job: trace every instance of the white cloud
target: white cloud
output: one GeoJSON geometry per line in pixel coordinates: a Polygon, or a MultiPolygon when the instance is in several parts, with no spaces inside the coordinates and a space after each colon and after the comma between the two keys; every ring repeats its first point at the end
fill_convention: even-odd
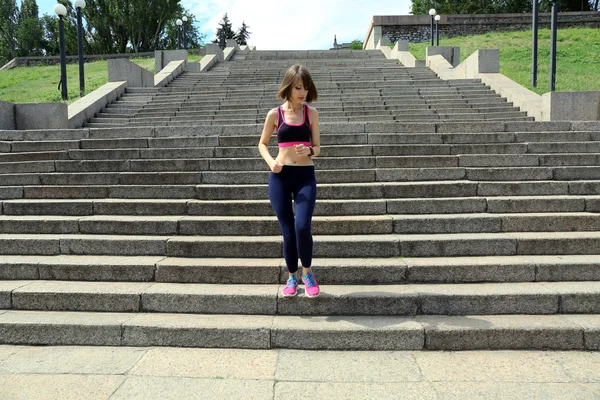
{"type": "Polygon", "coordinates": [[[244,22],[249,25],[251,34],[248,44],[255,45],[260,50],[329,49],[333,43],[334,35],[337,35],[338,43],[347,42],[357,39],[364,41],[373,15],[405,15],[409,13],[410,0],[401,0],[393,2],[389,0],[356,0],[352,1],[334,0],[305,0],[298,2],[291,2],[283,0],[259,0],[255,1],[243,0],[183,0],[183,6],[193,12],[201,23],[200,30],[208,35],[207,42],[213,39],[216,28],[224,13],[228,14],[235,30],[244,22]]]}

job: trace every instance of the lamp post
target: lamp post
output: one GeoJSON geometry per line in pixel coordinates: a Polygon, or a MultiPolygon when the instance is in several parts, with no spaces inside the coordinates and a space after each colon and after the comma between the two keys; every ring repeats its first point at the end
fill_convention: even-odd
{"type": "Polygon", "coordinates": [[[432,9],[429,10],[429,14],[431,17],[431,46],[434,46],[434,17],[436,14],[436,10],[432,8],[432,9]]]}
{"type": "Polygon", "coordinates": [[[551,49],[550,53],[551,58],[550,63],[550,91],[555,91],[556,65],[556,53],[557,31],[557,10],[558,6],[556,0],[552,0],[551,28],[551,49]]]}
{"type": "Polygon", "coordinates": [[[178,31],[177,48],[180,49],[181,49],[181,26],[183,23],[184,22],[180,19],[177,19],[176,24],[178,27],[178,31]]]}
{"type": "Polygon", "coordinates": [[[538,0],[533,0],[532,28],[532,86],[537,88],[538,57],[538,0]]]}
{"type": "Polygon", "coordinates": [[[441,18],[441,16],[439,15],[437,15],[433,18],[435,19],[436,37],[436,46],[439,46],[439,22],[441,18]]]}
{"type": "Polygon", "coordinates": [[[67,10],[65,6],[59,3],[55,5],[54,9],[55,13],[59,16],[59,36],[60,54],[61,74],[61,78],[59,86],[61,86],[62,101],[68,100],[67,86],[66,65],[65,45],[64,36],[64,24],[63,17],[67,15],[67,10]]]}
{"type": "Polygon", "coordinates": [[[78,54],[80,90],[80,97],[84,97],[85,93],[84,65],[83,48],[83,38],[82,15],[82,9],[85,8],[86,4],[84,0],[75,0],[74,5],[77,10],[77,17],[78,39],[78,54]]]}
{"type": "Polygon", "coordinates": [[[187,16],[183,16],[182,18],[183,24],[183,48],[186,49],[187,49],[186,42],[186,24],[188,20],[187,16]]]}

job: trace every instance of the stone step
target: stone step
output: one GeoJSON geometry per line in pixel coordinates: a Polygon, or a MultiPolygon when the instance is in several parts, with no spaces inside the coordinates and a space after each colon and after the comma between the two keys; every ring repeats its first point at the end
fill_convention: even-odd
{"type": "MultiPolygon", "coordinates": [[[[318,88],[319,96],[326,96],[350,92],[358,94],[372,93],[376,94],[401,95],[405,90],[409,93],[425,93],[434,94],[440,91],[448,91],[454,93],[460,92],[468,93],[472,91],[477,91],[487,93],[495,93],[482,83],[471,83],[449,84],[436,78],[427,78],[414,80],[406,77],[400,77],[396,79],[390,79],[386,80],[378,79],[368,82],[361,81],[351,78],[346,82],[318,82],[318,88]]],[[[194,96],[207,97],[230,96],[234,98],[241,97],[255,98],[260,97],[266,97],[280,86],[281,78],[268,82],[253,81],[253,86],[243,85],[243,81],[249,82],[247,78],[239,82],[229,82],[225,81],[215,82],[211,81],[199,82],[180,82],[179,86],[174,83],[157,94],[150,96],[131,95],[125,94],[123,98],[134,100],[153,99],[165,96],[194,96]]]]}
{"type": "MultiPolygon", "coordinates": [[[[600,190],[600,181],[571,182],[567,181],[492,182],[450,181],[441,181],[437,182],[407,182],[319,184],[319,199],[344,199],[441,198],[480,197],[493,196],[504,197],[508,196],[587,195],[596,195],[600,190]]],[[[267,184],[239,185],[234,184],[202,185],[87,185],[0,186],[0,199],[91,199],[96,198],[161,199],[239,200],[263,200],[267,198],[267,184]]]]}
{"type": "MultiPolygon", "coordinates": [[[[589,212],[600,212],[600,196],[593,195],[585,196],[549,196],[434,198],[389,199],[353,199],[335,200],[319,199],[315,208],[314,216],[371,215],[382,215],[387,213],[425,215],[429,214],[500,213],[589,212]]],[[[183,199],[179,200],[157,199],[77,199],[71,200],[37,199],[18,199],[16,200],[4,200],[0,209],[4,215],[71,215],[75,216],[92,215],[201,215],[224,216],[273,216],[273,210],[269,200],[203,200],[183,199]]]]}
{"type": "MultiPolygon", "coordinates": [[[[318,98],[314,104],[328,103],[334,101],[342,101],[346,102],[359,101],[365,98],[377,98],[381,100],[397,98],[412,98],[434,96],[452,96],[457,97],[464,96],[487,95],[491,97],[500,97],[482,85],[468,85],[456,87],[432,83],[428,85],[398,84],[391,86],[393,90],[374,88],[356,89],[338,88],[324,89],[320,90],[318,98]],[[354,95],[348,98],[348,91],[354,95]]],[[[244,101],[249,101],[251,105],[263,102],[271,103],[276,101],[270,88],[261,89],[257,91],[229,92],[224,89],[220,91],[206,89],[203,84],[202,90],[190,90],[183,87],[176,90],[166,91],[153,97],[129,96],[123,96],[119,98],[118,102],[157,102],[195,100],[195,101],[234,103],[244,101]]]]}
{"type": "Polygon", "coordinates": [[[325,285],[318,300],[308,298],[302,288],[295,299],[284,298],[281,292],[282,285],[268,284],[246,286],[222,284],[188,284],[132,282],[37,281],[0,281],[0,297],[5,309],[39,311],[73,311],[220,314],[251,315],[320,315],[335,316],[339,315],[390,316],[434,315],[573,314],[600,314],[600,282],[534,282],[438,284],[364,285],[325,285]]]}
{"type": "MultiPolygon", "coordinates": [[[[108,161],[93,163],[80,162],[64,164],[58,161],[56,169],[63,172],[42,172],[55,167],[51,164],[34,163],[26,166],[31,170],[41,170],[19,173],[0,174],[0,186],[39,185],[77,185],[81,184],[106,185],[156,185],[201,184],[212,185],[217,184],[226,185],[267,184],[271,173],[265,165],[261,171],[227,170],[209,170],[208,160],[197,160],[198,162],[183,160],[189,167],[186,171],[175,163],[169,162],[164,165],[174,166],[179,170],[159,171],[155,167],[140,171],[129,170],[143,168],[144,162],[135,163],[131,161],[112,162],[108,161]],[[89,170],[97,169],[100,171],[80,172],[76,169],[89,170]]],[[[316,178],[319,183],[348,183],[442,181],[468,180],[472,182],[509,181],[553,181],[561,182],[567,180],[594,181],[600,179],[600,167],[593,166],[577,167],[510,167],[492,168],[446,167],[371,168],[365,162],[357,168],[337,169],[316,169],[316,178]]],[[[152,166],[157,164],[152,161],[148,161],[152,166]]],[[[339,162],[332,165],[339,168],[339,162]]]]}
{"type": "Polygon", "coordinates": [[[485,349],[596,350],[600,348],[598,333],[600,318],[597,314],[526,315],[400,316],[260,316],[204,314],[123,313],[36,311],[9,310],[0,312],[0,344],[39,345],[162,346],[263,349],[274,348],[296,348],[300,340],[304,349],[351,350],[467,350],[485,349]]]}
{"type": "MultiPolygon", "coordinates": [[[[529,282],[582,281],[600,281],[600,255],[564,255],[558,256],[546,255],[542,256],[499,256],[420,258],[401,257],[387,258],[313,258],[312,266],[318,275],[319,282],[324,285],[365,285],[423,283],[529,282]]],[[[54,255],[50,256],[4,255],[0,261],[0,279],[10,281],[14,280],[105,281],[131,282],[200,283],[240,284],[270,284],[285,283],[288,276],[285,260],[278,258],[185,258],[157,256],[54,255]]]]}
{"type": "MultiPolygon", "coordinates": [[[[579,211],[598,212],[600,207],[597,196],[549,196],[492,197],[424,198],[366,200],[358,199],[332,200],[320,199],[316,206],[315,215],[375,215],[389,213],[420,214],[480,212],[499,213],[540,212],[575,212],[579,211]]],[[[28,200],[5,201],[3,213],[9,215],[25,215],[29,213],[41,215],[89,215],[93,214],[142,215],[175,215],[179,214],[202,215],[272,215],[272,209],[268,200],[141,200],[113,199],[107,200],[28,200]]]]}
{"type": "MultiPolygon", "coordinates": [[[[313,256],[317,258],[390,257],[445,257],[468,256],[549,255],[580,255],[600,253],[600,232],[511,232],[505,233],[408,234],[338,235],[314,235],[314,247],[313,256]]],[[[268,256],[282,258],[282,236],[222,236],[216,237],[186,236],[146,236],[71,234],[0,234],[0,255],[56,255],[60,254],[87,255],[131,255],[206,258],[210,257],[257,258],[268,256]]]]}
{"type": "MultiPolygon", "coordinates": [[[[336,156],[361,156],[375,154],[378,144],[470,144],[527,143],[532,150],[552,149],[548,154],[539,154],[541,165],[596,165],[596,154],[589,154],[600,149],[597,143],[583,143],[600,141],[600,132],[586,132],[566,131],[564,132],[529,132],[451,133],[405,133],[401,134],[381,133],[356,133],[336,134],[328,133],[321,137],[322,153],[323,157],[336,156]],[[560,148],[564,148],[564,152],[556,152],[560,148]],[[585,152],[576,152],[584,147],[585,152]]],[[[173,136],[167,137],[96,139],[85,139],[69,141],[6,141],[7,152],[40,154],[40,159],[47,155],[65,154],[59,150],[138,148],[156,148],[247,147],[242,151],[255,151],[257,138],[249,135],[210,135],[210,132],[199,132],[193,129],[173,131],[173,136]],[[204,135],[200,136],[179,136],[187,132],[204,135]]],[[[0,153],[0,161],[19,161],[19,157],[0,153]]],[[[510,153],[488,157],[498,159],[516,157],[510,153]]],[[[269,144],[276,146],[277,140],[274,134],[269,144]]],[[[108,130],[99,130],[97,136],[104,136],[108,130]]],[[[460,156],[474,161],[477,154],[471,156],[460,156]]],[[[154,134],[153,130],[149,130],[146,136],[154,134]]],[[[163,135],[162,131],[158,129],[158,135],[163,135]]],[[[126,130],[124,134],[133,132],[126,130]]]]}
{"type": "MultiPolygon", "coordinates": [[[[600,231],[600,216],[596,213],[570,212],[568,213],[545,213],[489,214],[485,213],[453,214],[404,215],[400,214],[344,216],[314,216],[312,222],[312,233],[316,235],[361,235],[398,233],[403,234],[486,233],[519,232],[589,232],[600,231]]],[[[134,235],[228,236],[234,236],[243,233],[247,236],[263,236],[276,235],[281,232],[277,219],[271,212],[271,216],[191,216],[184,215],[148,216],[101,215],[97,216],[14,216],[0,215],[0,233],[15,234],[77,234],[134,235]]]]}
{"type": "MultiPolygon", "coordinates": [[[[473,102],[477,100],[481,102],[490,102],[499,101],[506,102],[506,100],[491,92],[445,93],[436,92],[429,93],[416,93],[400,95],[396,92],[388,94],[370,93],[351,93],[352,98],[348,98],[348,94],[333,94],[327,97],[323,97],[311,104],[323,112],[332,107],[360,105],[370,101],[374,104],[395,104],[406,105],[430,102],[451,102],[455,100],[463,102],[473,102]]],[[[201,95],[185,97],[166,97],[158,98],[143,104],[133,103],[129,101],[118,101],[110,104],[135,109],[182,104],[189,104],[211,108],[230,108],[246,106],[244,109],[260,107],[274,108],[282,104],[267,93],[263,96],[258,95],[240,96],[235,95],[230,98],[225,97],[217,98],[213,95],[201,95]]]]}
{"type": "MultiPolygon", "coordinates": [[[[563,121],[543,122],[531,121],[463,122],[431,123],[397,122],[384,122],[324,123],[320,124],[322,134],[333,133],[337,134],[373,133],[441,133],[522,132],[535,132],[576,131],[582,130],[592,132],[597,130],[595,126],[589,126],[583,122],[567,122],[563,121]]],[[[194,136],[215,135],[229,136],[250,135],[260,135],[264,127],[264,123],[258,124],[230,125],[209,127],[205,125],[187,123],[185,128],[142,128],[134,129],[133,127],[121,128],[90,129],[85,138],[100,139],[110,138],[137,137],[194,136]]]]}
{"type": "MultiPolygon", "coordinates": [[[[395,180],[401,181],[427,175],[433,169],[462,169],[463,175],[472,180],[511,180],[529,176],[533,179],[544,171],[547,179],[599,179],[599,167],[595,166],[598,162],[599,154],[585,154],[561,155],[556,159],[550,155],[524,154],[508,155],[442,155],[420,156],[372,156],[366,154],[362,156],[351,148],[347,149],[339,148],[337,157],[320,157],[315,169],[323,172],[342,169],[355,170],[359,169],[370,170],[376,169],[375,179],[381,181],[389,178],[389,174],[411,170],[409,174],[395,180]],[[353,152],[348,158],[341,152],[353,152]]],[[[216,158],[212,148],[191,148],[181,149],[181,154],[173,154],[177,149],[156,148],[145,150],[129,158],[126,152],[103,150],[107,156],[115,158],[98,159],[88,154],[89,159],[81,159],[81,152],[70,156],[76,160],[48,160],[0,162],[0,182],[4,179],[19,181],[15,174],[47,173],[122,172],[234,172],[247,171],[269,173],[268,167],[262,158],[254,157],[234,158],[216,158]],[[181,158],[169,159],[168,156],[185,157],[206,155],[204,158],[181,158]]],[[[245,153],[258,153],[255,149],[245,153]]],[[[366,153],[370,148],[364,148],[362,152],[366,153]]],[[[27,175],[22,179],[31,179],[27,175]]]]}
{"type": "MultiPolygon", "coordinates": [[[[327,133],[322,136],[323,155],[334,156],[359,156],[386,153],[384,145],[379,148],[378,144],[482,144],[489,143],[492,147],[498,144],[510,144],[523,152],[540,153],[544,163],[550,164],[567,165],[581,162],[585,164],[592,163],[595,155],[586,153],[598,152],[600,148],[598,144],[600,134],[595,132],[490,132],[488,133],[404,133],[399,135],[390,133],[355,133],[337,134],[327,133]],[[572,140],[552,143],[545,140],[572,140]],[[545,150],[549,150],[547,154],[543,154],[545,150]],[[575,158],[571,158],[570,150],[575,158]]],[[[84,149],[152,148],[203,147],[209,146],[240,147],[239,152],[256,151],[257,138],[249,135],[232,134],[216,136],[211,134],[210,130],[215,129],[205,126],[200,128],[178,129],[167,128],[154,130],[150,129],[100,129],[91,131],[94,137],[116,137],[112,139],[85,139],[73,141],[4,142],[10,150],[21,154],[0,154],[0,161],[7,162],[31,159],[64,159],[65,151],[42,151],[47,148],[60,148],[76,150],[80,147],[84,149]],[[119,138],[115,136],[134,136],[139,131],[141,138],[119,138]]],[[[276,138],[272,135],[271,144],[276,146],[276,138]]],[[[424,149],[415,149],[419,154],[424,149]]],[[[406,153],[400,146],[401,153],[406,153]]],[[[485,149],[486,145],[478,149],[485,149]]]]}
{"type": "MultiPolygon", "coordinates": [[[[211,125],[211,122],[196,121],[198,122],[188,121],[154,121],[150,122],[129,122],[127,127],[164,127],[168,126],[177,127],[189,127],[192,122],[195,125],[211,125]]],[[[534,121],[533,117],[522,116],[518,117],[491,117],[485,118],[485,121],[511,122],[526,121],[534,121]]],[[[371,116],[366,118],[342,118],[328,119],[324,122],[348,123],[367,122],[374,122],[371,116]]],[[[255,123],[246,119],[235,120],[225,119],[212,121],[212,125],[219,125],[228,124],[242,126],[249,123],[255,123]]],[[[121,124],[113,123],[85,123],[83,127],[90,128],[102,128],[121,127],[121,124]]],[[[428,118],[419,117],[417,118],[409,118],[396,121],[402,123],[424,123],[431,122],[428,118]]],[[[479,116],[475,115],[475,117],[460,117],[468,123],[471,122],[483,121],[484,119],[479,116]]],[[[434,122],[444,123],[447,122],[451,123],[457,121],[458,117],[453,119],[433,119],[434,122]]],[[[394,122],[391,118],[388,122],[394,122]]]]}

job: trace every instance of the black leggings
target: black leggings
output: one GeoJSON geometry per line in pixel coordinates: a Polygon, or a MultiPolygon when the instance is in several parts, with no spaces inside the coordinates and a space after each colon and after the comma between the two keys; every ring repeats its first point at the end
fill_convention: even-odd
{"type": "Polygon", "coordinates": [[[314,166],[294,166],[284,165],[280,173],[270,173],[268,189],[269,198],[279,222],[283,236],[283,253],[289,273],[295,273],[298,269],[298,257],[300,257],[303,267],[307,268],[311,266],[313,249],[313,240],[311,228],[312,218],[315,206],[317,190],[314,166]],[[296,215],[295,218],[292,206],[292,195],[294,202],[296,215]]]}

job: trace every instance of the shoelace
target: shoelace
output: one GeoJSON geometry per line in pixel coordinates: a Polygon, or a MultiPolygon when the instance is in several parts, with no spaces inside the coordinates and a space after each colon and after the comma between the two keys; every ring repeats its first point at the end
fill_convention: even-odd
{"type": "Polygon", "coordinates": [[[312,287],[317,285],[312,273],[308,275],[304,275],[305,282],[308,287],[312,287]]]}
{"type": "Polygon", "coordinates": [[[289,278],[287,281],[286,288],[289,287],[293,287],[297,286],[297,281],[294,279],[289,278]]]}

